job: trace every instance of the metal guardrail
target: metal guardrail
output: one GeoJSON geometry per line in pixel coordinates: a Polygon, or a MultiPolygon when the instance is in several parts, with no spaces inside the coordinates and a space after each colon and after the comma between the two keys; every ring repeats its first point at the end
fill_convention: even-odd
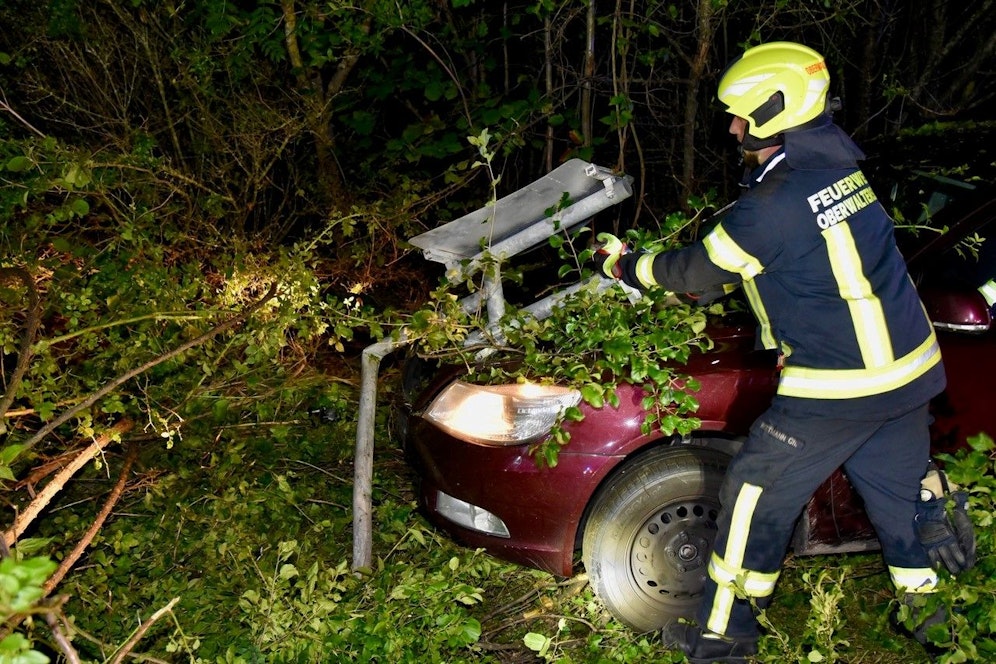
{"type": "MultiPolygon", "coordinates": [[[[505,310],[505,301],[499,266],[501,262],[541,243],[562,230],[568,230],[632,195],[632,178],[579,159],[572,159],[541,178],[494,203],[411,239],[410,244],[422,249],[425,259],[444,264],[450,277],[459,280],[484,270],[484,283],[481,290],[460,302],[467,312],[476,311],[483,301],[487,308],[489,329],[494,333],[505,310]]],[[[380,362],[385,356],[409,344],[403,331],[398,338],[381,341],[365,348],[361,358],[361,382],[354,462],[353,521],[353,570],[368,568],[372,561],[372,489],[375,415],[380,362]]],[[[539,300],[524,309],[539,319],[547,317],[562,299],[585,285],[580,283],[539,300]]],[[[597,287],[603,288],[616,282],[596,276],[597,287]]],[[[479,342],[484,336],[479,334],[468,339],[468,345],[479,342]]]]}

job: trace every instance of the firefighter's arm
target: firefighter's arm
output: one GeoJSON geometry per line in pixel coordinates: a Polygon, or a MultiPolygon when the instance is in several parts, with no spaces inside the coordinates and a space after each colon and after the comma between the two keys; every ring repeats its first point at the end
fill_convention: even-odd
{"type": "Polygon", "coordinates": [[[688,299],[705,304],[734,290],[740,281],[739,276],[718,267],[710,260],[700,242],[678,250],[655,253],[630,253],[621,255],[617,263],[620,279],[629,285],[642,290],[660,286],[672,292],[685,294],[688,299]]]}

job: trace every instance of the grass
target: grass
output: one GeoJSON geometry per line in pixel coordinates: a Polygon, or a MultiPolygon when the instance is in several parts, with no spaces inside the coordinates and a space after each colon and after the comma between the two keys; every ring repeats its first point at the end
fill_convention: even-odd
{"type": "MultiPolygon", "coordinates": [[[[564,580],[461,547],[434,530],[415,508],[414,478],[397,450],[385,443],[376,450],[374,498],[374,569],[363,579],[351,573],[351,441],[339,430],[314,430],[311,440],[219,442],[216,450],[198,450],[198,464],[177,458],[177,468],[158,476],[157,489],[134,494],[102,532],[88,557],[61,589],[72,598],[66,608],[91,644],[83,648],[85,661],[102,661],[139,621],[175,597],[181,598],[171,616],[142,640],[147,660],[204,664],[278,664],[282,662],[470,662],[488,664],[641,662],[648,664],[683,662],[683,655],[663,649],[657,635],[636,634],[611,618],[593,594],[580,565],[575,576],[564,580]],[[336,446],[329,439],[349,440],[336,446]]],[[[789,559],[768,615],[779,637],[765,639],[761,661],[780,664],[807,659],[815,647],[836,654],[825,662],[918,664],[930,661],[914,641],[891,633],[886,621],[891,593],[887,574],[877,554],[789,559]],[[824,644],[816,637],[823,622],[824,644]]],[[[89,521],[83,516],[54,523],[64,539],[89,521]]],[[[87,490],[102,492],[107,481],[95,480],[87,490]]]]}
{"type": "MultiPolygon", "coordinates": [[[[557,661],[582,663],[627,662],[635,654],[641,662],[682,662],[683,656],[665,649],[655,635],[638,635],[612,618],[591,591],[582,567],[578,565],[572,578],[565,579],[495,560],[495,575],[482,581],[484,601],[474,610],[482,623],[481,650],[503,662],[557,661]],[[523,644],[527,634],[539,634],[550,638],[549,648],[542,658],[523,644]]],[[[773,625],[795,648],[812,629],[807,624],[819,616],[819,599],[814,599],[813,576],[824,571],[833,590],[839,591],[838,621],[831,639],[847,645],[839,647],[840,661],[850,664],[928,664],[932,660],[919,644],[902,634],[896,634],[888,624],[892,587],[885,567],[878,553],[788,558],[772,604],[767,613],[773,625]]],[[[379,466],[382,481],[395,487],[395,496],[414,501],[410,487],[414,479],[403,465],[379,466]]],[[[768,655],[760,661],[785,663],[785,648],[779,648],[776,638],[768,637],[768,655]]],[[[440,536],[439,545],[459,555],[463,549],[440,536]]],[[[432,528],[417,514],[412,515],[424,528],[432,528]]]]}
{"type": "MultiPolygon", "coordinates": [[[[910,638],[893,630],[888,622],[893,592],[889,576],[878,553],[789,558],[783,571],[768,615],[776,630],[791,641],[798,640],[811,646],[816,623],[832,624],[833,631],[828,640],[838,644],[839,661],[851,664],[926,664],[932,661],[924,649],[910,638]],[[823,584],[814,583],[822,574],[823,584]],[[828,596],[836,596],[836,601],[827,600],[828,596]]],[[[776,643],[778,638],[769,635],[767,646],[776,643]]],[[[771,662],[785,661],[772,657],[771,662]]]]}
{"type": "MultiPolygon", "coordinates": [[[[579,662],[631,661],[625,654],[639,652],[641,662],[682,662],[683,657],[662,647],[655,635],[638,635],[612,619],[592,594],[583,571],[568,579],[543,578],[521,568],[511,568],[499,577],[484,582],[486,601],[479,607],[487,613],[481,639],[489,652],[503,652],[506,662],[534,662],[540,659],[522,647],[521,639],[529,632],[551,636],[553,641],[550,661],[579,662]]],[[[843,595],[832,637],[837,647],[838,661],[850,664],[927,664],[932,661],[924,649],[912,639],[892,631],[887,619],[892,593],[888,575],[876,554],[851,554],[832,557],[790,559],[785,568],[772,605],[766,612],[776,630],[788,640],[788,648],[781,646],[776,637],[766,637],[760,661],[784,664],[788,650],[797,649],[802,658],[814,649],[809,622],[819,615],[819,607],[814,607],[812,586],[802,577],[821,571],[842,574],[843,583],[833,585],[843,595]]]]}

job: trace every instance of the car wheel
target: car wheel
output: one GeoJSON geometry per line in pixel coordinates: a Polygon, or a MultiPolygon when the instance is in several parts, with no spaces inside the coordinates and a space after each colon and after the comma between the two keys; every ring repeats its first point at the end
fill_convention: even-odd
{"type": "Polygon", "coordinates": [[[614,616],[637,631],[650,632],[683,617],[692,617],[703,591],[711,549],[715,538],[720,488],[729,458],[726,454],[705,448],[660,447],[628,462],[614,474],[596,496],[585,527],[582,546],[582,558],[594,591],[614,616]]]}

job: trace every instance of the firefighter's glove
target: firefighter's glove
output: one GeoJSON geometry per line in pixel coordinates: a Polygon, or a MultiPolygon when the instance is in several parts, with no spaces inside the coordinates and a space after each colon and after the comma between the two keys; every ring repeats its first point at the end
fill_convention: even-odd
{"type": "Polygon", "coordinates": [[[918,501],[915,519],[916,532],[920,541],[926,550],[933,566],[938,569],[943,565],[950,573],[956,575],[973,567],[975,563],[976,551],[974,529],[966,510],[967,494],[961,490],[948,495],[918,501]],[[946,502],[950,499],[954,503],[950,516],[946,509],[946,502]]]}
{"type": "Polygon", "coordinates": [[[628,246],[615,236],[608,233],[600,233],[596,236],[597,246],[593,258],[598,269],[607,277],[619,280],[622,276],[622,271],[619,261],[620,257],[629,252],[628,246]]]}

